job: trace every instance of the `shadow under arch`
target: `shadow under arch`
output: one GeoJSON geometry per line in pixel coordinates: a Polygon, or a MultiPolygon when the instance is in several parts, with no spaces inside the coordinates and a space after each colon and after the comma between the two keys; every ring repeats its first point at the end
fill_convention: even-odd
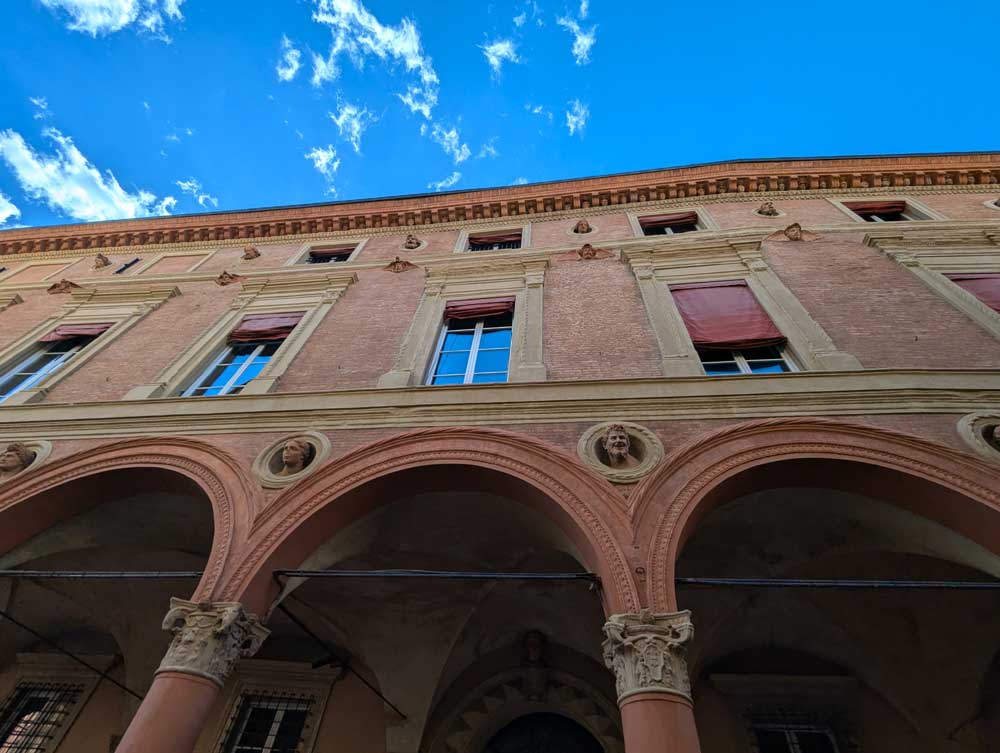
{"type": "Polygon", "coordinates": [[[650,563],[649,600],[654,611],[671,612],[678,608],[674,578],[677,560],[685,543],[704,516],[727,501],[768,487],[815,486],[855,492],[885,501],[951,529],[996,554],[1000,554],[1000,473],[970,456],[919,438],[872,427],[818,419],[778,419],[737,424],[694,442],[674,453],[655,474],[642,482],[633,494],[636,530],[646,532],[642,541],[650,563]]]}
{"type": "Polygon", "coordinates": [[[212,550],[203,574],[191,597],[195,600],[212,600],[223,573],[237,530],[249,527],[251,502],[257,494],[233,457],[209,444],[183,438],[162,438],[129,440],[87,449],[45,464],[22,478],[15,478],[0,494],[0,553],[8,552],[51,526],[71,518],[87,508],[88,498],[73,487],[82,482],[97,488],[101,478],[120,471],[155,469],[192,481],[211,505],[213,522],[212,550]]]}
{"type": "MultiPolygon", "coordinates": [[[[274,500],[255,523],[247,552],[222,589],[223,598],[244,602],[250,609],[264,613],[278,591],[270,574],[276,569],[295,566],[322,541],[398,495],[413,493],[414,488],[399,489],[393,479],[407,471],[448,469],[450,488],[492,491],[532,507],[554,522],[581,553],[583,564],[600,576],[607,612],[638,612],[640,598],[620,542],[630,539],[623,502],[610,483],[585,468],[576,458],[559,448],[530,437],[496,429],[451,427],[410,431],[357,449],[306,479],[274,500]]],[[[413,475],[406,480],[421,483],[413,475]]]]}

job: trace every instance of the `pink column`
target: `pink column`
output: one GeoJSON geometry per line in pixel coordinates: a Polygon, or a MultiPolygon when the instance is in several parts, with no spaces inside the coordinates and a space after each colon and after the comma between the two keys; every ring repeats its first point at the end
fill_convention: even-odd
{"type": "Polygon", "coordinates": [[[245,612],[240,604],[231,602],[197,603],[171,598],[171,606],[164,621],[164,629],[173,631],[174,637],[149,690],[117,749],[118,753],[191,753],[228,675],[239,658],[253,656],[269,633],[255,616],[245,612]]]}
{"type": "Polygon", "coordinates": [[[604,656],[606,665],[615,672],[619,704],[621,712],[626,753],[701,753],[693,711],[686,661],[686,644],[694,634],[689,611],[669,614],[653,614],[645,610],[639,614],[612,615],[605,626],[604,656]]]}

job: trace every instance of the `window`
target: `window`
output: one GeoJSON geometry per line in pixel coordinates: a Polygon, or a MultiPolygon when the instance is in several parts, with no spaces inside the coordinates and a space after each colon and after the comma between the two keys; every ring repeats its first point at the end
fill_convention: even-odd
{"type": "Polygon", "coordinates": [[[697,212],[685,212],[681,213],[640,217],[638,221],[644,236],[666,235],[689,232],[699,230],[699,220],[697,212]]]}
{"type": "Polygon", "coordinates": [[[184,397],[192,396],[201,397],[237,394],[268,365],[274,355],[304,315],[304,311],[291,313],[257,314],[247,315],[230,334],[226,346],[181,394],[184,397]]]}
{"type": "Polygon", "coordinates": [[[349,261],[358,246],[354,245],[339,245],[337,246],[317,246],[311,247],[300,263],[313,264],[337,263],[349,261]]]}
{"type": "Polygon", "coordinates": [[[510,298],[485,301],[452,302],[446,307],[445,320],[430,368],[427,383],[431,385],[452,385],[508,382],[508,378],[512,333],[514,299],[510,298]]]}
{"type": "Polygon", "coordinates": [[[1000,313],[1000,273],[969,273],[965,274],[951,273],[944,273],[947,278],[990,308],[1000,313]]]}
{"type": "Polygon", "coordinates": [[[888,222],[909,221],[919,218],[909,210],[906,201],[874,201],[872,202],[843,202],[846,207],[867,222],[888,222]]]}
{"type": "Polygon", "coordinates": [[[486,233],[470,234],[468,240],[468,251],[476,251],[518,249],[522,248],[522,231],[510,231],[486,233]]]}
{"type": "Polygon", "coordinates": [[[805,724],[780,723],[753,723],[752,728],[754,747],[754,753],[839,753],[835,737],[830,729],[824,726],[817,726],[805,724]]]}
{"type": "Polygon", "coordinates": [[[714,350],[698,348],[697,351],[706,374],[712,376],[743,374],[782,373],[798,370],[786,350],[783,346],[768,346],[759,348],[751,348],[736,350],[714,350]]]}
{"type": "Polygon", "coordinates": [[[111,327],[110,322],[100,324],[62,325],[40,339],[30,354],[18,361],[0,376],[0,402],[18,392],[29,389],[59,369],[111,327]]]}
{"type": "Polygon", "coordinates": [[[297,698],[275,695],[243,695],[240,700],[237,710],[232,719],[222,749],[222,753],[298,753],[312,702],[311,698],[297,698]]]}
{"type": "Polygon", "coordinates": [[[18,685],[6,702],[0,715],[0,753],[51,753],[59,733],[74,710],[83,691],[83,685],[47,683],[23,683],[18,685]]]}

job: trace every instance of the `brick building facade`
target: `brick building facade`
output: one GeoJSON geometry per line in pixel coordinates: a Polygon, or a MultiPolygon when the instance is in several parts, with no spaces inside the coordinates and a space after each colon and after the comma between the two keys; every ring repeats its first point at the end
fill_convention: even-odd
{"type": "Polygon", "coordinates": [[[0,232],[0,435],[10,447],[0,460],[0,694],[0,751],[170,753],[510,753],[539,750],[706,753],[993,752],[1000,731],[1000,479],[1000,157],[996,153],[724,163],[479,191],[0,232]],[[943,581],[951,588],[861,588],[856,581],[943,581]],[[789,579],[852,582],[791,588],[789,579]]]}

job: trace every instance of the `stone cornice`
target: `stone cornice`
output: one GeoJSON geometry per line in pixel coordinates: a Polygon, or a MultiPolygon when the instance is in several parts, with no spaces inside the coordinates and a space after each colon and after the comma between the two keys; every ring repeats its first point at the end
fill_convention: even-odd
{"type": "Polygon", "coordinates": [[[222,398],[176,398],[60,404],[52,403],[0,407],[0,440],[15,440],[29,436],[55,439],[293,431],[307,425],[318,430],[352,428],[405,428],[459,425],[502,425],[602,421],[610,414],[621,420],[641,421],[754,418],[809,415],[954,414],[1000,409],[1000,371],[873,370],[853,371],[804,372],[779,376],[701,377],[525,383],[499,386],[419,387],[235,396],[222,398]]]}
{"type": "Polygon", "coordinates": [[[407,228],[504,221],[508,217],[523,222],[534,217],[601,210],[621,211],[624,206],[714,200],[800,198],[844,192],[910,193],[995,190],[1000,181],[1000,153],[728,162],[532,185],[361,201],[171,217],[141,219],[0,231],[0,255],[79,249],[93,251],[144,246],[167,248],[189,247],[193,243],[226,243],[300,240],[342,234],[401,233],[407,228]]]}

